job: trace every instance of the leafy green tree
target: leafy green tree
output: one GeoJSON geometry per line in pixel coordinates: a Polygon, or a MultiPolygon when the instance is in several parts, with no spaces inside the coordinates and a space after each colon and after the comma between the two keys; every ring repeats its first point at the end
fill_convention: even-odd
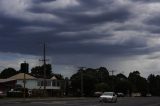
{"type": "Polygon", "coordinates": [[[160,95],[160,75],[157,75],[156,78],[157,85],[156,83],[157,87],[157,90],[156,88],[157,94],[159,97],[160,95]]]}
{"type": "Polygon", "coordinates": [[[122,81],[123,80],[127,80],[127,78],[124,74],[120,73],[116,75],[117,79],[122,81]]]}
{"type": "Polygon", "coordinates": [[[14,68],[7,68],[3,70],[0,74],[0,78],[8,78],[18,73],[17,72],[14,68]]]}
{"type": "Polygon", "coordinates": [[[108,70],[104,67],[101,67],[96,70],[98,70],[97,74],[98,72],[98,80],[101,84],[103,82],[108,82],[109,78],[109,74],[108,70]]]}
{"type": "Polygon", "coordinates": [[[52,76],[54,76],[59,80],[64,80],[63,76],[60,74],[52,74],[52,76]]]}
{"type": "Polygon", "coordinates": [[[117,74],[116,77],[115,92],[121,92],[125,94],[128,94],[131,88],[130,84],[126,76],[121,73],[119,74],[117,74]]]}
{"type": "Polygon", "coordinates": [[[140,72],[138,71],[134,71],[130,73],[128,77],[128,80],[131,82],[132,86],[131,92],[138,92],[137,84],[138,84],[140,76],[140,72]]]}
{"type": "Polygon", "coordinates": [[[135,71],[130,73],[128,78],[132,85],[132,92],[139,92],[143,95],[141,96],[145,96],[147,94],[148,90],[147,80],[144,78],[140,76],[140,72],[139,71],[135,71]]]}
{"type": "Polygon", "coordinates": [[[106,83],[99,83],[95,85],[95,91],[104,92],[109,90],[109,85],[106,83]]]}
{"type": "Polygon", "coordinates": [[[45,65],[33,67],[31,70],[31,74],[36,77],[40,78],[44,78],[44,68],[46,71],[46,78],[50,78],[52,75],[52,69],[51,64],[47,64],[44,66],[45,65]]]}
{"type": "MultiPolygon", "coordinates": [[[[108,83],[109,80],[109,74],[108,70],[104,67],[101,67],[96,69],[90,68],[77,70],[79,71],[73,75],[72,74],[71,81],[72,91],[73,91],[75,95],[80,95],[81,91],[81,82],[83,79],[83,91],[85,96],[93,96],[94,92],[99,89],[100,85],[102,87],[103,86],[104,88],[103,87],[103,92],[106,86],[104,86],[103,85],[107,83],[108,83]]],[[[109,88],[108,84],[107,85],[107,89],[105,91],[109,88]]]]}
{"type": "Polygon", "coordinates": [[[160,76],[158,75],[156,76],[152,74],[150,74],[147,79],[149,84],[149,91],[151,94],[156,96],[160,96],[160,76]]]}
{"type": "Polygon", "coordinates": [[[150,74],[147,79],[149,84],[149,92],[153,95],[155,95],[157,91],[156,90],[156,79],[155,75],[151,74],[150,74]]]}

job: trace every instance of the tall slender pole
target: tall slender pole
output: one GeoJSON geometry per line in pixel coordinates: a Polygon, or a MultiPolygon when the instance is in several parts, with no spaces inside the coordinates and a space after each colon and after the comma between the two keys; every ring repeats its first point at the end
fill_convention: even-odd
{"type": "Polygon", "coordinates": [[[46,46],[44,42],[43,55],[43,61],[44,73],[44,96],[46,96],[46,46]]]}
{"type": "Polygon", "coordinates": [[[81,71],[81,97],[83,97],[83,68],[81,71]]]}
{"type": "MultiPolygon", "coordinates": [[[[26,70],[24,70],[24,82],[23,80],[24,84],[24,93],[23,91],[24,100],[25,102],[26,94],[26,90],[25,92],[26,88],[26,75],[25,74],[26,70]]],[[[27,61],[23,62],[26,63],[26,62],[27,61]]]]}
{"type": "Polygon", "coordinates": [[[84,83],[83,72],[85,67],[80,67],[80,71],[81,81],[81,97],[85,96],[84,95],[84,83]]]}
{"type": "Polygon", "coordinates": [[[43,93],[45,97],[46,95],[46,85],[47,87],[46,83],[47,85],[46,78],[46,44],[44,42],[43,47],[43,59],[39,61],[43,61],[43,93]]]}
{"type": "Polygon", "coordinates": [[[113,78],[114,70],[110,71],[108,71],[112,73],[112,77],[111,81],[112,85],[111,83],[112,87],[112,91],[114,91],[113,82],[113,78]]]}

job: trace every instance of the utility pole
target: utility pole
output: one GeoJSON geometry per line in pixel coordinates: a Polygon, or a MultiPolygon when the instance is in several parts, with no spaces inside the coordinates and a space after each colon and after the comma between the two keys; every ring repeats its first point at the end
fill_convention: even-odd
{"type": "MultiPolygon", "coordinates": [[[[24,78],[23,82],[24,86],[24,93],[23,91],[24,100],[25,102],[26,94],[26,75],[25,75],[27,70],[24,70],[24,78]]],[[[23,62],[26,63],[26,61],[23,62]]]]}
{"type": "Polygon", "coordinates": [[[43,71],[44,75],[43,76],[43,87],[44,85],[43,89],[43,93],[45,97],[46,95],[46,83],[47,85],[46,80],[46,46],[44,42],[43,47],[43,59],[39,61],[43,61],[43,69],[44,67],[43,71]]]}
{"type": "Polygon", "coordinates": [[[112,78],[111,80],[112,90],[113,91],[114,91],[113,82],[113,77],[115,71],[114,70],[110,71],[108,71],[112,73],[111,77],[112,75],[111,79],[112,78]]]}
{"type": "Polygon", "coordinates": [[[83,75],[83,71],[85,70],[82,70],[86,67],[80,67],[81,80],[81,97],[85,96],[84,95],[83,91],[84,93],[84,86],[83,75]]]}
{"type": "Polygon", "coordinates": [[[115,71],[114,70],[110,71],[108,71],[112,73],[112,77],[113,76],[115,71]]]}

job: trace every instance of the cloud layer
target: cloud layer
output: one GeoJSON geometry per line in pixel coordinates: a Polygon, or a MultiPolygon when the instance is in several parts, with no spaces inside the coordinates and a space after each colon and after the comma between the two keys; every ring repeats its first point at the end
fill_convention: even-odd
{"type": "Polygon", "coordinates": [[[156,59],[160,57],[156,55],[159,54],[160,46],[160,35],[159,37],[160,29],[159,14],[160,4],[159,0],[91,0],[13,0],[0,0],[0,52],[6,53],[10,53],[24,55],[40,56],[42,53],[42,43],[46,41],[47,47],[47,53],[50,57],[54,64],[72,65],[81,66],[81,65],[95,67],[110,64],[113,68],[117,69],[121,66],[121,70],[134,71],[132,70],[136,69],[151,71],[157,73],[157,71],[160,67],[156,66],[155,65],[160,61],[156,59]],[[143,63],[141,67],[136,64],[134,63],[138,62],[137,58],[142,59],[143,63]],[[128,67],[127,66],[129,63],[125,61],[133,62],[134,64],[128,67]],[[150,62],[148,65],[148,61],[154,60],[154,63],[150,62]],[[149,68],[155,66],[157,69],[153,69],[149,68]],[[132,61],[130,57],[134,57],[132,61]],[[157,57],[157,58],[150,58],[148,57],[157,57]]]}

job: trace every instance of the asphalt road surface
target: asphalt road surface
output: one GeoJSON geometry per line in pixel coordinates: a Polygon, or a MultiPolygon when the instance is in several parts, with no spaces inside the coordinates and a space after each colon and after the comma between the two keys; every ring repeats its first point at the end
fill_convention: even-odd
{"type": "Polygon", "coordinates": [[[24,101],[26,102],[22,101],[12,101],[4,100],[6,101],[0,100],[0,106],[160,106],[160,97],[125,97],[123,98],[118,98],[118,99],[117,103],[99,103],[98,99],[96,98],[88,98],[71,100],[67,99],[67,100],[38,100],[24,101]]]}

